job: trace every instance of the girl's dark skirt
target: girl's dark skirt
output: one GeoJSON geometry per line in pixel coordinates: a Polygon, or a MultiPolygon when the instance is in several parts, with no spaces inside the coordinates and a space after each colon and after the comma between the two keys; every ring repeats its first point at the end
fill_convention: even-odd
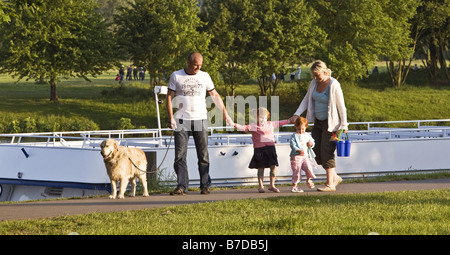
{"type": "Polygon", "coordinates": [[[254,148],[254,154],[249,164],[249,168],[259,169],[260,168],[268,168],[272,166],[278,166],[277,154],[276,151],[275,146],[265,146],[258,148],[254,148]]]}

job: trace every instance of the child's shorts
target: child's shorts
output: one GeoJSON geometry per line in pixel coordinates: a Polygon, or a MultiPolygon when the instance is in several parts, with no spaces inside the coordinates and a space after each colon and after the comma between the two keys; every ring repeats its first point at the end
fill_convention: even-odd
{"type": "Polygon", "coordinates": [[[265,146],[258,148],[254,148],[254,154],[250,162],[249,167],[250,168],[256,168],[254,169],[263,168],[268,168],[272,166],[278,166],[277,154],[276,151],[275,146],[265,146]]]}

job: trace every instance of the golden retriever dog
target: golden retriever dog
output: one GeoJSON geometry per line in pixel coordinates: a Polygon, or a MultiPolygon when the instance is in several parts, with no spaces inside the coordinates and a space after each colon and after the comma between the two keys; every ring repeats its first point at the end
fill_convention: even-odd
{"type": "Polygon", "coordinates": [[[136,178],[139,178],[143,186],[143,197],[149,196],[147,186],[147,176],[146,178],[147,161],[145,153],[141,149],[135,148],[129,148],[122,146],[120,146],[118,142],[112,139],[106,139],[101,144],[101,154],[103,158],[108,175],[111,181],[112,194],[108,197],[115,200],[117,193],[117,182],[120,181],[120,188],[118,198],[120,199],[124,198],[124,194],[128,184],[131,180],[132,188],[130,195],[131,197],[135,197],[136,185],[136,178]]]}

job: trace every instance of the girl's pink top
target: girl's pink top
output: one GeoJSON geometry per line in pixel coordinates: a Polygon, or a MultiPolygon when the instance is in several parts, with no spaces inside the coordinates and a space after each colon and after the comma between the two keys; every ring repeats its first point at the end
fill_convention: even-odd
{"type": "Polygon", "coordinates": [[[253,147],[258,148],[266,146],[271,146],[275,145],[274,140],[274,129],[280,127],[289,123],[289,120],[282,120],[280,121],[267,121],[263,126],[258,126],[257,123],[252,123],[247,125],[243,125],[235,124],[235,126],[238,130],[246,132],[252,132],[253,147]]]}

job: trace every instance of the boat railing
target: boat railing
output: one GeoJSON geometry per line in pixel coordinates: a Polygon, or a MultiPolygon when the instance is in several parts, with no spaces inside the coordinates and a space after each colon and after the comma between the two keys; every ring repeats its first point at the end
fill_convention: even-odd
{"type": "MultiPolygon", "coordinates": [[[[173,145],[171,133],[171,129],[165,128],[159,129],[110,130],[98,131],[53,132],[39,133],[0,134],[0,145],[55,147],[86,148],[98,148],[103,140],[109,138],[113,138],[120,141],[122,146],[147,147],[165,147],[173,145]]],[[[350,140],[357,141],[378,141],[398,139],[435,139],[450,138],[450,119],[443,119],[439,120],[390,121],[378,122],[355,122],[349,123],[349,129],[348,133],[350,140]],[[351,128],[356,126],[360,128],[365,126],[366,130],[358,130],[351,128]],[[388,127],[393,125],[397,127],[388,127]]],[[[251,134],[239,132],[230,133],[235,128],[229,127],[209,127],[209,146],[245,145],[252,144],[251,134]]],[[[277,143],[288,143],[293,130],[293,124],[289,124],[282,127],[275,134],[275,139],[277,143]]]]}

